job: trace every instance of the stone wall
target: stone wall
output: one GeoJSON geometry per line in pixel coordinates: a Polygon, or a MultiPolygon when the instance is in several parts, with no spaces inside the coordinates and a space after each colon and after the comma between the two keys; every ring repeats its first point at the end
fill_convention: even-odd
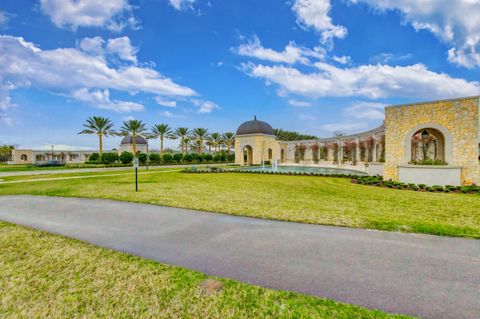
{"type": "Polygon", "coordinates": [[[399,180],[398,166],[408,164],[411,159],[408,159],[411,134],[423,128],[433,127],[445,133],[445,157],[449,165],[462,167],[461,180],[463,184],[480,183],[480,171],[478,159],[479,153],[479,97],[450,100],[446,100],[408,105],[394,106],[387,107],[385,112],[386,116],[385,122],[386,130],[386,153],[384,173],[384,179],[399,180]]]}
{"type": "Polygon", "coordinates": [[[243,165],[248,163],[244,163],[244,148],[248,146],[252,147],[253,156],[252,160],[252,164],[257,165],[261,164],[263,158],[263,161],[269,161],[274,162],[278,159],[279,153],[279,143],[274,136],[262,134],[254,134],[250,135],[244,135],[236,136],[235,141],[235,163],[239,165],[243,165]],[[271,161],[268,157],[268,151],[270,148],[272,151],[272,158],[271,161]]]}

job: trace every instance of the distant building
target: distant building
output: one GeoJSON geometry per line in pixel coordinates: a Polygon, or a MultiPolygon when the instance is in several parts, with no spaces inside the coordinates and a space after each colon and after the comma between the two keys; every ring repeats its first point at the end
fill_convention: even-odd
{"type": "MultiPolygon", "coordinates": [[[[98,153],[98,150],[63,149],[54,147],[51,149],[14,149],[12,152],[12,159],[8,162],[11,164],[39,164],[54,160],[67,164],[74,163],[85,163],[93,153],[98,153]]],[[[111,152],[118,152],[119,154],[125,151],[133,153],[133,136],[127,136],[122,139],[118,150],[103,150],[104,153],[111,152]]],[[[136,151],[146,153],[148,146],[148,142],[144,137],[136,136],[136,151]]]]}

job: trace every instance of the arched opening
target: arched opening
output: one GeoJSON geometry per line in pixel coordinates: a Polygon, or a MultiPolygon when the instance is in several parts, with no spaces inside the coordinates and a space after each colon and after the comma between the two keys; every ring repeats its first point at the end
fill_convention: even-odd
{"type": "Polygon", "coordinates": [[[253,150],[251,146],[250,145],[246,145],[243,150],[244,156],[244,162],[243,160],[244,165],[252,165],[253,163],[253,150]]]}
{"type": "Polygon", "coordinates": [[[21,161],[27,161],[28,158],[26,154],[21,154],[21,158],[20,156],[21,161]]]}
{"type": "Polygon", "coordinates": [[[269,148],[268,151],[268,160],[271,161],[273,156],[273,153],[271,148],[269,148]]]}
{"type": "Polygon", "coordinates": [[[442,132],[436,129],[432,128],[423,128],[416,131],[411,138],[410,142],[411,152],[410,162],[414,164],[420,164],[432,161],[440,163],[445,163],[445,137],[442,132]]]}
{"type": "Polygon", "coordinates": [[[285,150],[283,149],[281,149],[281,161],[282,163],[285,162],[285,150]]]}

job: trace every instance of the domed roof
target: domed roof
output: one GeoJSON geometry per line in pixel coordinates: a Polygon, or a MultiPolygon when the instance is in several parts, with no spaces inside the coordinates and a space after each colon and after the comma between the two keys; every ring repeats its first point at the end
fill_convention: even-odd
{"type": "MultiPolygon", "coordinates": [[[[129,135],[124,137],[121,142],[121,145],[124,145],[133,144],[133,136],[129,135]]],[[[147,144],[147,140],[144,138],[140,136],[136,136],[135,141],[136,139],[136,145],[140,145],[142,144],[146,145],[147,144]]]]}
{"type": "Polygon", "coordinates": [[[254,120],[244,122],[244,123],[239,126],[237,130],[236,135],[260,134],[275,135],[273,129],[268,123],[261,121],[257,120],[255,115],[254,120]]]}

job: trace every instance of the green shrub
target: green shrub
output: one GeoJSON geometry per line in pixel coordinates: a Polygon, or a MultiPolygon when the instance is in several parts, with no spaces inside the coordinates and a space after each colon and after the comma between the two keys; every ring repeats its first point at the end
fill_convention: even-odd
{"type": "Polygon", "coordinates": [[[175,153],[173,156],[173,160],[178,163],[181,163],[183,160],[183,154],[181,153],[175,153]]]}
{"type": "Polygon", "coordinates": [[[164,154],[163,155],[163,162],[168,164],[172,163],[173,159],[173,156],[171,154],[167,153],[166,153],[164,154]]]}
{"type": "Polygon", "coordinates": [[[202,154],[202,160],[205,161],[212,161],[213,159],[213,158],[212,154],[202,154]]]}
{"type": "Polygon", "coordinates": [[[118,161],[118,154],[113,152],[108,152],[110,153],[103,153],[101,158],[101,162],[104,164],[112,164],[118,161]]]}
{"type": "Polygon", "coordinates": [[[149,160],[151,164],[159,165],[161,163],[161,159],[159,154],[157,153],[151,153],[153,154],[149,154],[149,160]]]}
{"type": "Polygon", "coordinates": [[[139,161],[139,162],[141,165],[145,165],[146,164],[147,156],[145,153],[139,152],[138,154],[137,152],[137,157],[139,161]]]}
{"type": "Polygon", "coordinates": [[[185,154],[184,158],[183,156],[183,161],[189,163],[193,161],[193,157],[192,154],[185,154]]]}
{"type": "Polygon", "coordinates": [[[134,157],[132,153],[125,151],[120,154],[119,158],[122,164],[128,164],[132,163],[134,157]]]}
{"type": "Polygon", "coordinates": [[[100,157],[99,153],[94,153],[90,155],[88,161],[91,162],[97,163],[100,162],[100,157]]]}

